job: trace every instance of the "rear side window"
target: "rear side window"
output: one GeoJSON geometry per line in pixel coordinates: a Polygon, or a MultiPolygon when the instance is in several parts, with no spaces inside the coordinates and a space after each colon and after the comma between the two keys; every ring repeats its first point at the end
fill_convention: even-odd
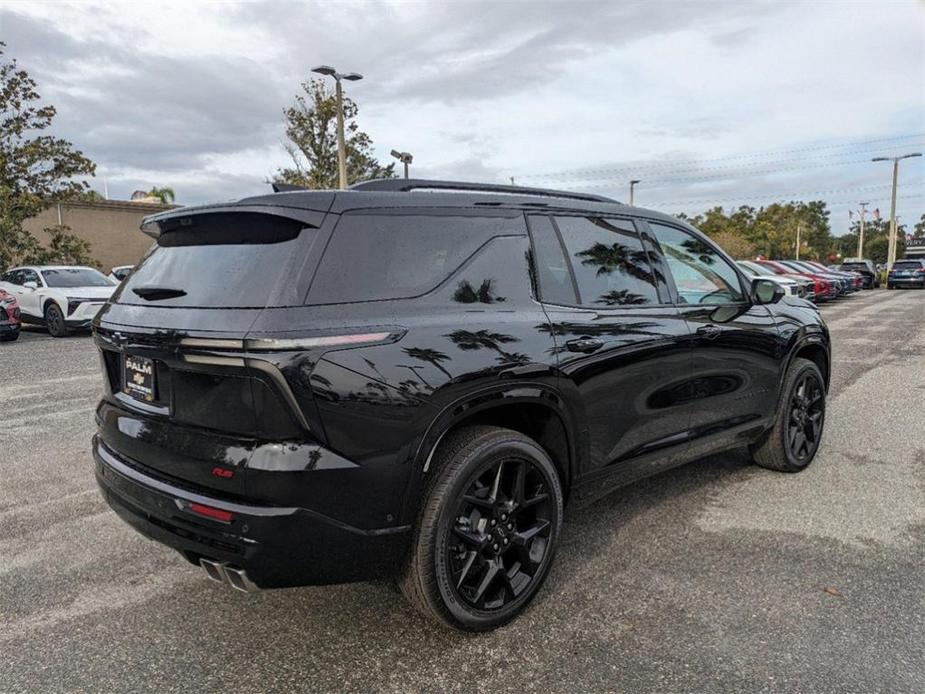
{"type": "Polygon", "coordinates": [[[627,220],[609,219],[594,217],[556,217],[555,221],[570,261],[580,296],[580,304],[599,308],[632,305],[659,304],[659,298],[648,257],[633,223],[627,220]]]}
{"type": "Polygon", "coordinates": [[[480,248],[496,236],[523,236],[525,232],[523,217],[495,217],[371,214],[347,214],[341,218],[325,251],[308,295],[308,304],[327,304],[410,298],[430,292],[443,282],[480,248]]]}
{"type": "Polygon", "coordinates": [[[296,268],[300,267],[312,239],[317,232],[295,220],[264,214],[240,213],[205,215],[190,226],[163,233],[120,290],[119,303],[160,306],[219,308],[257,308],[300,304],[302,296],[297,296],[296,268]],[[153,288],[179,290],[182,295],[148,299],[134,292],[153,288]]]}
{"type": "Polygon", "coordinates": [[[528,218],[533,245],[534,264],[536,273],[540,299],[548,303],[566,305],[574,305],[578,303],[574,280],[559,237],[549,217],[536,215],[528,218]]]}

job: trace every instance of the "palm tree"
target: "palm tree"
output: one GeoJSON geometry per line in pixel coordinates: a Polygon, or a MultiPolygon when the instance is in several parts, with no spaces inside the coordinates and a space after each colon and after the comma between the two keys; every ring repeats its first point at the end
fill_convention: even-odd
{"type": "Polygon", "coordinates": [[[625,289],[620,290],[612,290],[600,296],[601,297],[593,302],[597,304],[604,304],[608,306],[625,305],[638,305],[648,303],[648,299],[642,295],[630,292],[625,289]]]}
{"type": "Polygon", "coordinates": [[[428,348],[422,348],[410,347],[403,350],[409,357],[429,363],[443,373],[448,379],[452,379],[451,375],[439,362],[450,360],[450,357],[444,353],[428,348]]]}
{"type": "Polygon", "coordinates": [[[652,281],[648,268],[648,257],[644,250],[634,250],[617,242],[609,246],[598,242],[588,249],[575,253],[576,257],[582,258],[582,265],[598,265],[596,276],[611,274],[616,271],[622,272],[649,283],[652,281]]]}
{"type": "Polygon", "coordinates": [[[158,187],[154,186],[148,193],[149,196],[159,199],[164,204],[170,204],[174,202],[175,198],[175,191],[170,187],[158,187]]]}

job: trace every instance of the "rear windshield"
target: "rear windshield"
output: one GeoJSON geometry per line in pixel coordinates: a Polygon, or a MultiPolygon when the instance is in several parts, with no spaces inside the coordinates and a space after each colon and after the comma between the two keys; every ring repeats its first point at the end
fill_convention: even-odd
{"type": "Polygon", "coordinates": [[[483,245],[496,236],[526,235],[523,217],[483,217],[418,214],[348,214],[341,218],[327,247],[309,293],[308,304],[340,303],[408,298],[424,294],[434,289],[452,274],[483,245]]]}
{"type": "Polygon", "coordinates": [[[841,270],[860,270],[869,271],[868,265],[861,263],[845,263],[841,265],[841,270]]]}
{"type": "Polygon", "coordinates": [[[898,261],[893,264],[893,269],[908,270],[914,270],[919,269],[923,267],[922,261],[898,261]]]}
{"type": "Polygon", "coordinates": [[[91,268],[58,268],[42,270],[41,273],[47,286],[54,288],[100,287],[113,286],[114,282],[98,271],[91,268]]]}
{"type": "Polygon", "coordinates": [[[290,219],[255,213],[236,213],[232,215],[215,215],[194,225],[163,233],[123,285],[118,303],[165,306],[219,308],[256,308],[301,304],[294,275],[300,270],[315,230],[290,219]],[[151,294],[153,288],[177,291],[151,294]]]}

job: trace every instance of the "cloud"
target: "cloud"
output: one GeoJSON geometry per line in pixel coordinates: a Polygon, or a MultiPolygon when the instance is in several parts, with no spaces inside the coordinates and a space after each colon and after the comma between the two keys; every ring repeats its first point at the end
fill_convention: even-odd
{"type": "MultiPolygon", "coordinates": [[[[133,186],[172,185],[184,204],[231,198],[265,190],[264,178],[286,162],[282,113],[314,65],[325,63],[366,76],[346,88],[360,108],[360,126],[372,136],[379,157],[387,161],[392,147],[414,153],[414,175],[490,181],[577,187],[625,198],[626,179],[640,176],[639,199],[657,204],[691,200],[748,200],[765,193],[859,188],[888,182],[888,174],[853,154],[859,147],[810,151],[791,171],[763,172],[760,167],[733,167],[723,176],[710,175],[705,159],[850,142],[922,131],[925,120],[925,55],[921,32],[922,10],[914,1],[833,6],[810,2],[419,2],[252,2],[221,5],[173,2],[157,9],[129,3],[11,3],[0,0],[0,38],[39,82],[41,94],[58,108],[55,130],[95,160],[112,193],[129,194],[133,186]],[[652,162],[688,171],[687,176],[651,176],[652,162]],[[611,174],[581,179],[567,174],[576,169],[615,169],[611,174]]],[[[903,217],[918,218],[925,198],[900,201],[903,217]]],[[[923,163],[909,163],[902,173],[908,183],[925,178],[923,163]]],[[[903,143],[925,149],[925,137],[903,143]]],[[[832,201],[846,200],[850,193],[830,195],[832,201]]]]}
{"type": "Polygon", "coordinates": [[[56,131],[74,142],[105,169],[117,170],[127,166],[155,169],[170,174],[202,167],[210,156],[277,143],[282,136],[282,108],[287,98],[284,88],[266,67],[245,57],[231,55],[172,56],[140,52],[102,37],[78,40],[61,30],[10,11],[0,11],[0,26],[9,40],[8,52],[38,80],[43,97],[57,107],[56,131]]]}

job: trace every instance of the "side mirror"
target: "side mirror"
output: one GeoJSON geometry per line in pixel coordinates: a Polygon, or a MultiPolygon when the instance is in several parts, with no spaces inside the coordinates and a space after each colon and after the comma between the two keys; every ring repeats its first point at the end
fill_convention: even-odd
{"type": "Polygon", "coordinates": [[[759,304],[773,304],[779,302],[785,295],[782,287],[777,283],[771,280],[765,279],[755,279],[753,282],[753,292],[759,304]]]}
{"type": "Polygon", "coordinates": [[[26,281],[23,286],[28,289],[35,290],[39,287],[38,286],[37,282],[33,281],[26,281]]]}

